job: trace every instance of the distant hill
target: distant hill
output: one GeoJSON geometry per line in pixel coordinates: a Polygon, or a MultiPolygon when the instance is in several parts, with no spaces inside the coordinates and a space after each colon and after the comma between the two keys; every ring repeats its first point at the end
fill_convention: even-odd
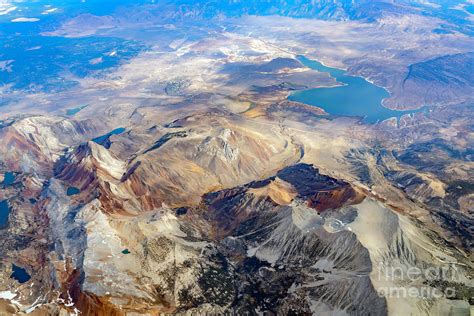
{"type": "Polygon", "coordinates": [[[420,106],[425,104],[430,105],[441,105],[468,102],[474,102],[474,75],[472,71],[474,68],[474,52],[467,53],[448,55],[422,62],[413,64],[408,69],[407,74],[402,83],[393,94],[396,98],[387,100],[386,104],[397,108],[404,105],[420,106]]]}

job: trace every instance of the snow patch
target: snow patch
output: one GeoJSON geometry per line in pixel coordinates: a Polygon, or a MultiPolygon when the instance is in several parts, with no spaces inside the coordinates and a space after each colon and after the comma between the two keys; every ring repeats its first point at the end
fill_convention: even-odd
{"type": "Polygon", "coordinates": [[[37,18],[32,18],[22,17],[20,18],[16,18],[10,21],[14,23],[23,22],[36,22],[41,20],[37,18]]]}
{"type": "Polygon", "coordinates": [[[13,300],[17,295],[18,294],[10,291],[3,291],[1,292],[0,293],[0,299],[13,300]]]}

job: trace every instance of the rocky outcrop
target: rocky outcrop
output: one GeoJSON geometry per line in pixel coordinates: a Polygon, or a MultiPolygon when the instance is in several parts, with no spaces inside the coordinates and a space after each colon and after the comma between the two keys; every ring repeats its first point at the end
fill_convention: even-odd
{"type": "Polygon", "coordinates": [[[28,172],[50,170],[50,166],[62,155],[64,150],[83,141],[97,129],[91,121],[85,121],[79,122],[57,117],[35,116],[18,119],[13,122],[7,127],[0,129],[0,153],[10,170],[14,170],[28,172]]]}

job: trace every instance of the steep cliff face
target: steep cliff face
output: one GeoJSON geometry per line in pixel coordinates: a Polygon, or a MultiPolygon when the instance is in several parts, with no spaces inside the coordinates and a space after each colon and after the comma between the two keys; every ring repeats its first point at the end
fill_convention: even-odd
{"type": "Polygon", "coordinates": [[[49,170],[52,163],[58,159],[68,147],[76,145],[86,139],[90,135],[98,130],[97,126],[89,120],[79,122],[58,117],[40,116],[34,116],[32,117],[20,118],[15,120],[5,127],[0,128],[0,153],[8,169],[27,172],[49,170]]]}

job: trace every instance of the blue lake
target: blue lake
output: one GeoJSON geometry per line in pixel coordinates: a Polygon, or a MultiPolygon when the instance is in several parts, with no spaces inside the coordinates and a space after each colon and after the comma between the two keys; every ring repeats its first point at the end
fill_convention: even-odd
{"type": "Polygon", "coordinates": [[[12,271],[13,271],[10,277],[16,280],[20,283],[24,283],[30,280],[31,276],[27,273],[26,269],[20,267],[15,265],[16,264],[12,264],[12,271]]]}
{"type": "Polygon", "coordinates": [[[8,204],[7,200],[2,200],[4,201],[0,201],[0,229],[3,229],[8,227],[8,216],[10,213],[10,207],[8,204]]]}
{"type": "Polygon", "coordinates": [[[87,105],[82,105],[80,106],[75,108],[67,109],[66,111],[66,115],[68,116],[72,116],[76,114],[82,110],[83,109],[87,107],[87,105]]]}
{"type": "Polygon", "coordinates": [[[117,135],[123,133],[126,129],[122,127],[118,128],[117,128],[106,134],[93,139],[91,140],[98,144],[102,145],[107,148],[109,148],[111,144],[109,140],[110,136],[115,135],[117,135]]]}
{"type": "Polygon", "coordinates": [[[15,174],[12,172],[6,172],[4,176],[4,180],[3,183],[5,186],[9,186],[13,184],[15,180],[15,174]]]}
{"type": "Polygon", "coordinates": [[[4,229],[4,228],[8,227],[8,220],[10,209],[7,200],[2,200],[4,201],[0,201],[0,229],[4,229]]]}
{"type": "Polygon", "coordinates": [[[68,187],[67,192],[67,196],[71,196],[76,195],[80,193],[80,189],[76,187],[68,187]]]}
{"type": "Polygon", "coordinates": [[[340,69],[328,67],[314,60],[310,60],[303,56],[298,56],[298,60],[308,67],[315,70],[328,73],[339,82],[343,84],[342,86],[334,87],[310,89],[296,92],[291,94],[288,99],[294,101],[320,107],[331,115],[361,117],[364,123],[375,123],[393,117],[399,118],[403,115],[417,111],[396,111],[388,109],[382,105],[382,100],[390,96],[386,90],[369,82],[363,78],[354,76],[347,75],[345,71],[340,69]]]}

